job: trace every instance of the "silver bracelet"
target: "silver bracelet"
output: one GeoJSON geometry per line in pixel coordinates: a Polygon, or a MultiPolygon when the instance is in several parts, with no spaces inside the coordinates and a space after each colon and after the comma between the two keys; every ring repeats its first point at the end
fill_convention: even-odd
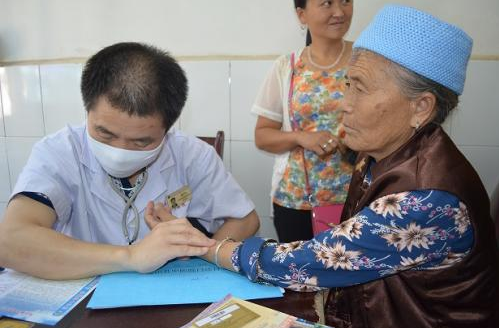
{"type": "Polygon", "coordinates": [[[220,242],[217,246],[215,250],[214,260],[214,264],[218,267],[220,267],[219,263],[218,262],[218,254],[220,249],[222,245],[229,241],[231,242],[235,242],[235,240],[233,238],[227,237],[220,241],[220,242]]]}

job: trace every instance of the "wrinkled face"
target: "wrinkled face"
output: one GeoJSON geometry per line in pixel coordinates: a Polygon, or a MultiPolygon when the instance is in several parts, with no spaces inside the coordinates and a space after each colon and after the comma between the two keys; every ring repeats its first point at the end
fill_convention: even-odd
{"type": "Polygon", "coordinates": [[[159,146],[166,132],[161,116],[157,114],[145,117],[131,116],[127,113],[112,107],[105,97],[101,97],[92,110],[88,111],[87,124],[89,134],[98,141],[117,148],[132,150],[151,150],[159,146]]]}
{"type": "Polygon", "coordinates": [[[308,0],[305,8],[297,8],[297,14],[301,23],[307,25],[312,36],[312,40],[315,38],[324,38],[336,40],[342,38],[347,32],[350,26],[353,12],[353,0],[335,0],[331,1],[317,0],[308,0]]]}
{"type": "Polygon", "coordinates": [[[413,102],[401,93],[400,89],[395,80],[390,74],[388,61],[382,57],[368,52],[363,52],[349,65],[348,76],[349,85],[345,93],[343,112],[343,123],[345,131],[344,143],[350,148],[356,151],[366,152],[378,161],[389,155],[409,140],[414,133],[414,129],[411,124],[414,120],[416,110],[413,102]]]}

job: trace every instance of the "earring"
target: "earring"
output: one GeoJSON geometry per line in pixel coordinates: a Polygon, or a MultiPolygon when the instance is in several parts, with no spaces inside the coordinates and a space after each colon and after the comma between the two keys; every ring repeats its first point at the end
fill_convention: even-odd
{"type": "Polygon", "coordinates": [[[420,126],[420,122],[418,120],[416,123],[415,130],[418,130],[420,126]]]}
{"type": "Polygon", "coordinates": [[[301,24],[300,27],[302,31],[305,31],[307,29],[307,25],[305,24],[301,24]]]}

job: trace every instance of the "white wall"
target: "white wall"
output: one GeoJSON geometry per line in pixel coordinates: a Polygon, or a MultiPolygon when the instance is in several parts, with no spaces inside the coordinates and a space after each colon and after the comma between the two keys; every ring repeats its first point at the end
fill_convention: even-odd
{"type": "MultiPolygon", "coordinates": [[[[169,50],[176,55],[255,55],[278,54],[292,50],[302,45],[304,37],[298,26],[291,0],[93,0],[0,0],[0,62],[27,60],[56,59],[72,57],[87,57],[102,47],[118,41],[131,40],[149,42],[169,50]]],[[[349,38],[354,39],[384,3],[397,2],[413,6],[433,13],[443,19],[463,27],[475,40],[474,54],[499,54],[498,30],[499,22],[499,0],[493,0],[405,0],[401,1],[373,0],[356,0],[354,18],[349,38]]]]}
{"type": "MultiPolygon", "coordinates": [[[[211,136],[221,129],[226,133],[224,163],[253,200],[262,219],[261,235],[276,236],[269,217],[270,209],[269,193],[273,156],[255,149],[253,133],[255,118],[248,111],[266,71],[270,68],[272,61],[226,61],[181,62],[190,81],[190,92],[186,107],[177,125],[182,130],[189,134],[211,136]]],[[[6,125],[0,132],[0,213],[5,205],[16,180],[29,155],[32,145],[43,136],[59,129],[68,123],[77,124],[84,120],[84,111],[78,88],[82,64],[52,64],[51,65],[11,66],[0,68],[0,84],[3,109],[0,113],[0,126],[6,125]]],[[[496,81],[499,74],[499,61],[472,61],[469,66],[468,77],[459,108],[446,122],[445,129],[476,168],[490,195],[499,180],[499,130],[496,126],[499,121],[499,85],[496,81]]]]}
{"type": "MultiPolygon", "coordinates": [[[[268,195],[273,157],[255,148],[253,137],[255,118],[248,113],[254,97],[272,61],[253,56],[284,53],[302,45],[304,37],[297,24],[290,0],[215,0],[139,1],[90,0],[84,1],[62,0],[0,0],[0,216],[19,173],[28,157],[33,143],[69,123],[75,124],[83,121],[85,116],[79,92],[79,82],[83,59],[102,47],[119,40],[148,41],[183,56],[202,56],[190,61],[184,60],[180,63],[186,70],[190,83],[189,99],[177,126],[186,132],[197,135],[214,135],[219,128],[226,132],[225,163],[255,203],[263,224],[260,234],[272,237],[275,233],[269,219],[270,203],[268,195]],[[48,65],[46,59],[57,59],[48,65]]],[[[429,11],[442,18],[461,25],[475,38],[474,57],[469,67],[465,91],[459,109],[446,121],[445,128],[478,171],[489,193],[499,181],[499,130],[496,126],[499,121],[499,41],[499,0],[480,0],[480,6],[467,0],[408,0],[402,2],[429,11]],[[480,60],[478,55],[488,55],[489,60],[480,60]]],[[[387,1],[375,0],[357,0],[351,36],[355,37],[376,11],[387,1]]]]}

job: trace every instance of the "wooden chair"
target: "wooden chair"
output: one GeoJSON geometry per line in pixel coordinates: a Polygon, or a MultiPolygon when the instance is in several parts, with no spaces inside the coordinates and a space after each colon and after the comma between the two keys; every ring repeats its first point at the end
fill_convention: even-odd
{"type": "Polygon", "coordinates": [[[495,223],[496,236],[498,240],[498,247],[499,245],[499,182],[491,196],[490,202],[491,212],[492,219],[496,222],[495,223]]]}
{"type": "Polygon", "coordinates": [[[220,130],[218,130],[216,136],[214,137],[210,137],[198,136],[198,138],[213,146],[220,157],[222,160],[223,158],[224,144],[224,131],[220,130]]]}

